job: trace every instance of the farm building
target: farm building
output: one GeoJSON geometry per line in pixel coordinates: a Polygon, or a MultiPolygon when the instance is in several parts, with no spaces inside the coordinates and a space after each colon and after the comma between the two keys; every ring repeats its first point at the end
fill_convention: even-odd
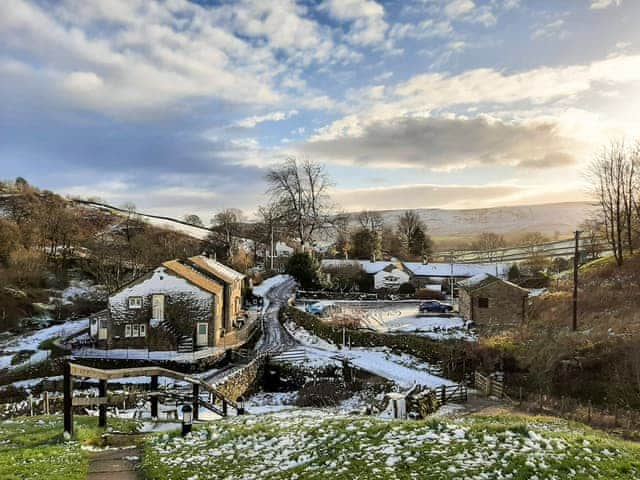
{"type": "Polygon", "coordinates": [[[90,333],[99,348],[117,349],[122,348],[136,348],[154,350],[176,350],[180,352],[187,352],[209,347],[228,346],[241,342],[253,325],[243,307],[243,297],[245,290],[245,276],[214,260],[203,256],[196,256],[183,260],[173,260],[165,262],[154,270],[131,282],[109,297],[107,313],[91,326],[90,333]]]}
{"type": "Polygon", "coordinates": [[[526,318],[527,299],[529,292],[524,288],[490,274],[479,274],[468,279],[458,282],[460,294],[459,309],[462,316],[476,323],[477,327],[505,327],[521,324],[526,318]]]}
{"type": "Polygon", "coordinates": [[[404,262],[405,271],[409,274],[411,283],[417,288],[433,288],[446,282],[452,281],[457,282],[481,274],[489,274],[499,278],[506,278],[509,266],[505,264],[473,264],[404,262]]]}

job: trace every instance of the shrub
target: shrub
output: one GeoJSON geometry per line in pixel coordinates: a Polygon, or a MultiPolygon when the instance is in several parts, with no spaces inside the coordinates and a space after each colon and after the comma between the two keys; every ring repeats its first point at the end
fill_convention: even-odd
{"type": "Polygon", "coordinates": [[[398,289],[398,294],[403,294],[410,295],[415,294],[416,290],[413,284],[409,283],[410,282],[406,282],[402,284],[401,284],[398,289]]]}

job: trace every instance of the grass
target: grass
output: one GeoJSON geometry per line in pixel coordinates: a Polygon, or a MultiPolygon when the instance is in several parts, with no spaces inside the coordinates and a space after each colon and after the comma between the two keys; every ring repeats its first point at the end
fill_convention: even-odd
{"type": "Polygon", "coordinates": [[[472,417],[455,421],[387,421],[369,417],[346,417],[318,411],[304,410],[295,414],[283,413],[261,416],[240,417],[215,423],[198,429],[187,439],[172,434],[157,435],[150,438],[144,448],[143,469],[148,479],[187,479],[191,478],[224,479],[360,479],[502,479],[631,479],[640,477],[640,446],[614,439],[581,425],[549,418],[527,417],[472,417]]]}
{"type": "MultiPolygon", "coordinates": [[[[97,418],[83,417],[79,416],[74,419],[76,433],[73,441],[66,441],[63,436],[63,427],[62,416],[20,417],[0,422],[0,480],[82,480],[86,477],[89,461],[88,452],[80,447],[89,445],[96,446],[101,445],[101,435],[104,431],[97,426],[97,418]]],[[[109,419],[110,424],[114,429],[133,431],[136,427],[134,422],[109,419]]]]}

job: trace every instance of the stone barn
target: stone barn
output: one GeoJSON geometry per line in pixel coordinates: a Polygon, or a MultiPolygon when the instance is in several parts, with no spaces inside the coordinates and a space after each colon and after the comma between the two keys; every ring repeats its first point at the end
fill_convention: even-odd
{"type": "Polygon", "coordinates": [[[526,319],[527,301],[529,291],[513,283],[485,273],[458,282],[460,295],[459,300],[459,306],[460,314],[467,319],[474,322],[479,328],[504,327],[519,325],[526,319]]]}

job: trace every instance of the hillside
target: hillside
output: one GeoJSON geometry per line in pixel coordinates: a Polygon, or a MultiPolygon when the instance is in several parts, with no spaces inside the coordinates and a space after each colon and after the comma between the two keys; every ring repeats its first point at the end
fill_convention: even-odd
{"type": "MultiPolygon", "coordinates": [[[[524,232],[540,232],[550,237],[570,235],[580,223],[590,216],[596,207],[586,202],[569,202],[538,205],[510,206],[475,209],[450,210],[444,209],[417,209],[418,213],[427,226],[430,234],[434,237],[460,238],[473,236],[483,232],[494,232],[507,236],[520,234],[524,232]]],[[[204,239],[210,231],[206,228],[190,225],[180,220],[163,216],[137,212],[136,215],[150,224],[157,227],[176,231],[198,239],[204,239]]],[[[404,210],[380,210],[386,225],[395,225],[404,210]]],[[[91,202],[81,202],[96,208],[104,209],[116,214],[127,214],[124,210],[106,204],[91,202]]],[[[352,213],[351,223],[356,224],[356,213],[352,213]]]]}
{"type": "MultiPolygon", "coordinates": [[[[507,235],[505,236],[537,231],[551,237],[558,233],[561,237],[571,234],[581,222],[585,220],[596,207],[586,202],[568,202],[537,205],[491,207],[493,208],[451,210],[443,209],[417,209],[421,218],[428,227],[429,233],[435,237],[457,237],[470,236],[483,232],[492,232],[507,235]]],[[[386,224],[396,224],[403,211],[399,210],[380,211],[386,224]]],[[[352,221],[355,223],[355,213],[352,221]]]]}

